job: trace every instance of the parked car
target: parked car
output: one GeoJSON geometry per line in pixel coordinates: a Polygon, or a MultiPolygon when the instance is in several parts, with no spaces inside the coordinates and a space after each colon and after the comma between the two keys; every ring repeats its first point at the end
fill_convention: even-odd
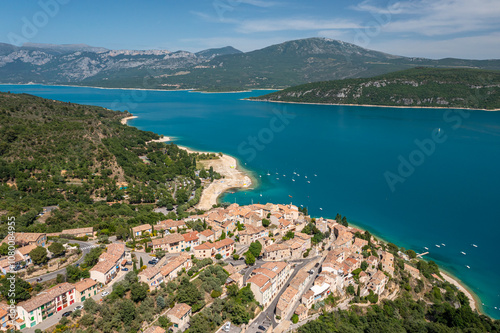
{"type": "Polygon", "coordinates": [[[81,305],[77,305],[79,306],[76,306],[74,310],[76,311],[77,310],[81,310],[85,307],[81,305]]]}
{"type": "Polygon", "coordinates": [[[317,263],[316,262],[315,267],[318,267],[319,265],[319,263],[317,263]]]}
{"type": "Polygon", "coordinates": [[[124,271],[128,271],[129,269],[125,267],[120,270],[124,271]]]}
{"type": "Polygon", "coordinates": [[[102,293],[101,296],[104,297],[110,294],[109,293],[109,292],[106,291],[102,293]]]}
{"type": "Polygon", "coordinates": [[[40,277],[41,278],[37,278],[36,281],[36,282],[40,282],[44,279],[40,277]]]}
{"type": "Polygon", "coordinates": [[[147,264],[155,265],[159,262],[156,260],[151,260],[147,262],[149,263],[147,264]]]}
{"type": "Polygon", "coordinates": [[[231,325],[232,324],[228,321],[223,327],[223,329],[225,332],[229,332],[231,325]]]}
{"type": "Polygon", "coordinates": [[[264,326],[260,325],[258,327],[259,330],[266,331],[266,328],[264,326]]]}
{"type": "Polygon", "coordinates": [[[64,312],[62,315],[63,317],[67,317],[74,311],[66,311],[68,312],[64,312]]]}

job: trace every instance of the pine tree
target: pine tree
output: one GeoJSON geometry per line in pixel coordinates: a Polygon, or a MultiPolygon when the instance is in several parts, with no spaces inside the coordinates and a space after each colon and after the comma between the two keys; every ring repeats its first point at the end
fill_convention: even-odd
{"type": "Polygon", "coordinates": [[[143,264],[143,259],[141,256],[140,261],[140,267],[141,269],[144,265],[143,264]]]}

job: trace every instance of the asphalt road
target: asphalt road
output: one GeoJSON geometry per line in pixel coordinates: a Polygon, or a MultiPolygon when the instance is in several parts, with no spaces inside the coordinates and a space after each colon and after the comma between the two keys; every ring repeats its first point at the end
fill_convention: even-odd
{"type": "MultiPolygon", "coordinates": [[[[58,274],[61,274],[66,275],[66,267],[65,267],[58,270],[39,276],[29,279],[25,280],[29,283],[37,281],[35,280],[41,277],[44,281],[51,280],[56,278],[58,274]]],[[[80,249],[82,250],[82,254],[80,258],[75,262],[72,264],[81,264],[83,261],[86,254],[90,252],[91,248],[94,244],[89,242],[75,241],[71,241],[80,245],[80,249]]]]}
{"type": "Polygon", "coordinates": [[[302,269],[311,261],[318,258],[316,257],[306,259],[298,260],[293,272],[290,276],[286,283],[272,302],[267,308],[267,309],[262,312],[258,316],[249,327],[247,332],[251,333],[256,332],[262,332],[257,327],[263,325],[267,330],[270,325],[272,325],[274,329],[278,324],[275,320],[275,312],[277,304],[282,294],[286,289],[289,285],[290,281],[296,276],[298,272],[302,269]]]}

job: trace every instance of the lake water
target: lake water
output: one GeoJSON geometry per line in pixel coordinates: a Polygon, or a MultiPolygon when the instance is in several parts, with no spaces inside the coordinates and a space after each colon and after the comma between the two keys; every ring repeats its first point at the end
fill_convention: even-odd
{"type": "Polygon", "coordinates": [[[240,100],[245,97],[261,95],[265,92],[207,94],[184,91],[171,92],[101,89],[78,87],[59,87],[32,85],[0,85],[0,91],[23,92],[47,98],[129,111],[140,118],[128,122],[132,126],[175,137],[176,143],[197,149],[227,153],[238,158],[242,166],[251,171],[258,182],[254,190],[226,194],[222,200],[242,204],[261,202],[290,203],[307,206],[312,216],[334,217],[338,213],[345,215],[351,222],[401,246],[423,252],[429,249],[428,259],[434,260],[461,280],[482,299],[485,313],[500,319],[500,268],[498,254],[500,227],[500,112],[474,111],[282,104],[240,100]]]}

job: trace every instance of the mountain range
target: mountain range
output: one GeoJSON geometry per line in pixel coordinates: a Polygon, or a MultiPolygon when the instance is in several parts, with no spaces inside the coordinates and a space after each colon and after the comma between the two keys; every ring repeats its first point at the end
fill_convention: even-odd
{"type": "Polygon", "coordinates": [[[319,81],[369,77],[420,66],[433,67],[452,67],[500,70],[500,60],[472,60],[448,58],[438,60],[397,56],[364,48],[345,42],[323,38],[310,38],[290,41],[249,52],[242,52],[230,46],[216,49],[210,49],[194,53],[185,51],[149,50],[112,50],[80,44],[61,45],[43,44],[26,44],[20,47],[8,44],[0,44],[0,83],[18,83],[63,84],[124,88],[179,89],[194,89],[212,91],[237,90],[263,88],[280,89],[295,85],[319,81]]]}

